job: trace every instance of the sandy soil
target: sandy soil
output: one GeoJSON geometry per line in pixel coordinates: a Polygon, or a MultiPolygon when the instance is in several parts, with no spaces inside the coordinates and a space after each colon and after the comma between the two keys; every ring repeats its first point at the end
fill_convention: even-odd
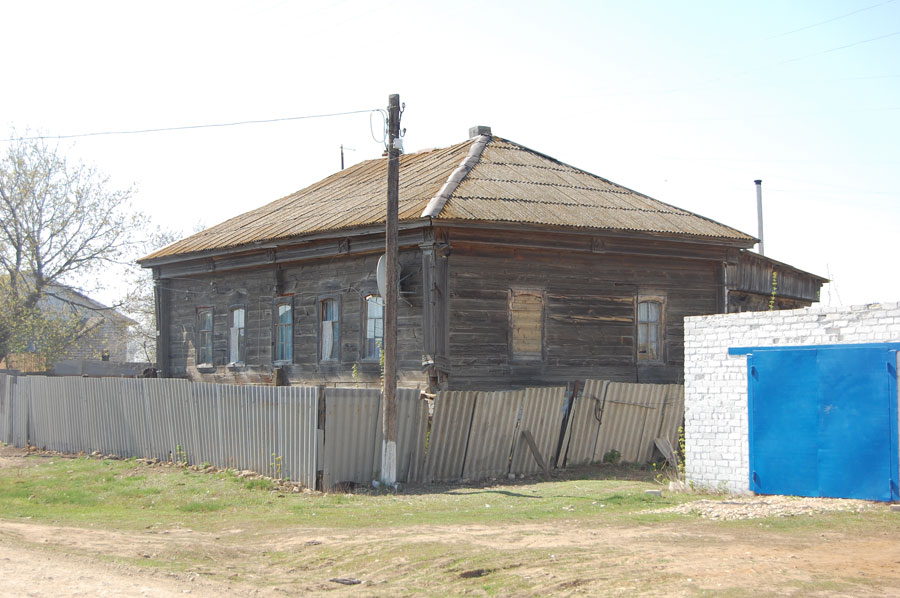
{"type": "MultiPolygon", "coordinates": [[[[727,526],[700,519],[637,526],[601,525],[586,527],[583,522],[562,520],[536,524],[445,526],[356,531],[298,527],[272,535],[237,529],[212,534],[183,529],[124,532],[56,526],[26,520],[0,521],[0,596],[58,597],[63,596],[192,596],[207,597],[313,595],[344,596],[396,596],[417,595],[406,585],[432,579],[434,588],[446,588],[444,595],[489,595],[484,584],[496,570],[514,575],[532,589],[532,596],[617,595],[715,596],[725,588],[733,595],[900,596],[900,515],[895,527],[873,531],[862,537],[839,532],[779,531],[751,525],[727,526]],[[438,543],[446,549],[447,559],[437,557],[424,569],[406,557],[379,558],[383,553],[409,555],[438,543]],[[176,573],[151,565],[189,553],[202,556],[204,565],[176,573]],[[506,554],[494,569],[459,562],[459,554],[506,554]],[[363,582],[352,587],[329,580],[335,569],[346,565],[347,576],[363,582]],[[290,557],[281,561],[262,558],[271,551],[290,557]]],[[[15,457],[4,451],[0,466],[9,465],[15,457]]],[[[867,509],[889,509],[870,505],[867,509]]]]}

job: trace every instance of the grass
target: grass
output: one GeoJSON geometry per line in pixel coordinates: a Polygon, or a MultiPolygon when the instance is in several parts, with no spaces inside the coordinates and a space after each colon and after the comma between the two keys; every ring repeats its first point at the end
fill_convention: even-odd
{"type": "MultiPolygon", "coordinates": [[[[644,495],[643,490],[655,487],[651,481],[607,479],[586,479],[525,483],[495,487],[424,489],[410,493],[352,494],[278,494],[270,480],[237,478],[232,472],[198,473],[176,467],[151,467],[132,461],[34,456],[26,458],[29,467],[0,469],[0,517],[51,521],[67,525],[101,524],[109,529],[141,529],[151,525],[179,525],[198,530],[213,530],[253,524],[258,529],[280,528],[286,525],[309,524],[339,528],[370,528],[398,526],[486,524],[502,520],[508,522],[546,521],[555,519],[614,520],[643,517],[640,510],[671,505],[690,499],[685,495],[655,497],[644,495]]],[[[648,520],[667,519],[657,515],[648,520]]]]}
{"type": "MultiPolygon", "coordinates": [[[[713,589],[689,580],[699,558],[716,564],[719,548],[739,560],[756,546],[785,545],[785,554],[826,541],[819,536],[882,538],[886,532],[896,535],[898,516],[887,510],[741,521],[705,521],[695,516],[645,512],[699,498],[689,494],[646,495],[644,490],[660,488],[652,481],[654,472],[616,465],[581,471],[574,477],[472,487],[441,486],[356,494],[281,493],[270,480],[238,477],[232,472],[199,473],[178,467],[149,466],[133,461],[32,455],[0,468],[0,519],[89,528],[115,534],[107,546],[94,548],[96,559],[178,575],[191,575],[258,588],[288,588],[295,593],[344,595],[328,579],[353,576],[373,585],[358,595],[420,595],[533,596],[618,593],[649,596],[676,587],[686,596],[764,596],[773,593],[848,593],[888,586],[835,570],[801,578],[790,574],[796,561],[785,561],[778,576],[749,591],[738,581],[713,589]]],[[[33,544],[34,549],[78,553],[83,548],[60,541],[57,545],[33,544]]],[[[715,585],[728,578],[709,574],[715,585]]],[[[716,566],[732,568],[732,561],[720,561],[716,566]]]]}

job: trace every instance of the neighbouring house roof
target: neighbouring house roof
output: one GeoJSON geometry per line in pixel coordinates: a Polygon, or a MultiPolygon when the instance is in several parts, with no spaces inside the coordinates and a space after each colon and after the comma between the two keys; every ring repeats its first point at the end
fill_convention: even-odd
{"type": "MultiPolygon", "coordinates": [[[[725,225],[649,197],[505,139],[490,135],[481,135],[447,148],[402,155],[400,161],[399,217],[401,222],[429,218],[435,221],[473,221],[532,224],[593,229],[646,232],[744,242],[748,247],[757,239],[725,225]]],[[[193,235],[142,258],[141,262],[167,257],[282,240],[317,233],[375,225],[384,222],[387,181],[387,158],[366,161],[338,172],[306,188],[193,235]]]]}
{"type": "Polygon", "coordinates": [[[70,310],[87,317],[100,318],[106,318],[122,326],[128,326],[137,325],[136,321],[122,314],[113,308],[109,307],[104,304],[89,297],[67,285],[54,283],[46,285],[43,289],[43,295],[38,306],[53,310],[70,310]]]}

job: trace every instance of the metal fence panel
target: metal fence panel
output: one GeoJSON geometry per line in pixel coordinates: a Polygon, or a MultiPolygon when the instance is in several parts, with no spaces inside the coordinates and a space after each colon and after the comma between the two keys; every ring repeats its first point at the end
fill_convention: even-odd
{"type": "Polygon", "coordinates": [[[219,447],[220,455],[219,466],[228,468],[243,469],[244,464],[241,454],[242,439],[241,441],[242,425],[240,388],[226,385],[221,386],[216,385],[219,407],[220,426],[219,447]]]}
{"type": "Polygon", "coordinates": [[[540,472],[540,468],[528,445],[522,438],[522,431],[530,431],[546,465],[552,468],[561,430],[562,420],[564,413],[566,387],[555,388],[530,388],[523,391],[522,411],[515,439],[515,444],[510,472],[523,474],[540,472]]]}
{"type": "Polygon", "coordinates": [[[5,374],[0,374],[0,442],[8,444],[12,443],[13,418],[12,395],[12,383],[13,377],[5,374]]]}
{"type": "Polygon", "coordinates": [[[564,465],[569,466],[585,465],[592,462],[597,442],[600,421],[597,416],[605,398],[610,382],[602,380],[587,380],[580,396],[575,399],[569,417],[567,425],[568,442],[563,445],[560,457],[560,463],[565,458],[564,465]]]}
{"type": "Polygon", "coordinates": [[[279,453],[282,457],[283,476],[287,479],[300,483],[309,488],[315,488],[317,468],[317,447],[318,391],[317,387],[279,387],[279,453]]]}
{"type": "Polygon", "coordinates": [[[429,415],[429,405],[427,400],[421,399],[421,393],[416,389],[416,399],[414,403],[415,417],[415,425],[411,432],[411,437],[408,441],[410,448],[408,452],[409,458],[409,464],[406,470],[406,478],[408,483],[422,483],[425,469],[425,454],[428,435],[429,415]]]}
{"type": "Polygon", "coordinates": [[[617,450],[623,462],[647,463],[652,457],[656,438],[665,437],[676,446],[677,440],[677,430],[683,416],[683,385],[675,385],[627,383],[612,383],[606,398],[602,424],[594,456],[594,461],[601,461],[610,450],[617,450]]]}
{"type": "Polygon", "coordinates": [[[439,393],[435,399],[432,428],[427,449],[424,482],[429,483],[433,481],[454,481],[461,478],[464,465],[470,426],[477,393],[470,391],[445,391],[439,393]]]}
{"type": "MultiPolygon", "coordinates": [[[[417,389],[406,389],[398,388],[396,396],[397,430],[396,460],[397,464],[396,481],[401,482],[418,481],[423,466],[427,420],[427,406],[421,398],[421,391],[417,389]],[[423,426],[423,418],[426,419],[423,426]]],[[[376,474],[381,471],[383,434],[382,396],[380,393],[378,413],[376,419],[376,432],[373,470],[376,474]]]]}
{"type": "Polygon", "coordinates": [[[511,452],[515,437],[518,418],[524,395],[524,391],[499,391],[478,393],[475,404],[469,433],[462,479],[475,480],[490,477],[504,476],[509,472],[511,452]]]}
{"type": "Polygon", "coordinates": [[[149,422],[147,421],[146,394],[147,381],[140,379],[117,379],[117,384],[113,387],[117,393],[116,398],[122,402],[124,416],[125,420],[122,427],[126,437],[126,445],[129,457],[145,457],[150,455],[150,443],[149,422]]]}
{"type": "Polygon", "coordinates": [[[31,410],[30,401],[30,388],[27,384],[23,384],[26,379],[17,377],[13,383],[14,387],[12,392],[13,400],[13,425],[12,438],[14,446],[23,448],[27,446],[30,423],[29,416],[31,410]]]}
{"type": "Polygon", "coordinates": [[[672,447],[677,450],[679,445],[679,429],[683,424],[685,404],[684,403],[684,385],[675,384],[667,385],[667,393],[660,428],[657,433],[657,437],[663,438],[669,441],[672,447]]]}
{"type": "Polygon", "coordinates": [[[194,445],[190,457],[195,464],[202,464],[206,463],[220,465],[219,439],[218,435],[220,427],[220,412],[218,406],[218,384],[193,384],[191,391],[191,410],[194,423],[193,438],[194,445]]]}
{"type": "MultiPolygon", "coordinates": [[[[381,426],[379,416],[380,390],[366,389],[328,388],[325,395],[326,412],[325,417],[325,449],[323,473],[323,490],[330,490],[336,483],[343,482],[368,483],[375,477],[374,469],[376,446],[376,438],[381,426]]],[[[377,445],[377,452],[381,451],[380,441],[377,445]]]]}
{"type": "Polygon", "coordinates": [[[28,404],[29,409],[28,420],[28,437],[32,445],[44,449],[55,450],[52,439],[60,437],[59,424],[59,419],[53,410],[50,401],[50,391],[47,378],[28,377],[23,380],[23,388],[27,389],[29,399],[28,404]]]}

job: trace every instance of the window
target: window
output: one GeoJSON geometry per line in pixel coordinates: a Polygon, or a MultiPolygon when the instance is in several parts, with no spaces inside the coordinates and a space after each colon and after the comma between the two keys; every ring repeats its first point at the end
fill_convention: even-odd
{"type": "Polygon", "coordinates": [[[365,298],[365,359],[379,359],[383,345],[384,331],[384,301],[380,296],[370,295],[365,298]]]}
{"type": "Polygon", "coordinates": [[[543,292],[539,290],[511,290],[510,295],[509,309],[510,315],[511,337],[511,355],[514,360],[542,360],[543,312],[543,292]]]}
{"type": "Polygon", "coordinates": [[[320,300],[320,361],[331,361],[338,360],[340,356],[340,332],[338,306],[337,300],[333,298],[328,298],[320,300]]]}
{"type": "Polygon", "coordinates": [[[213,310],[209,308],[198,309],[198,333],[196,357],[197,365],[213,365],[213,310]]]}
{"type": "Polygon", "coordinates": [[[292,306],[289,299],[276,302],[275,340],[275,355],[274,361],[279,362],[292,362],[292,357],[293,333],[292,306]]]}
{"type": "Polygon", "coordinates": [[[237,308],[232,308],[230,314],[229,343],[229,362],[233,364],[241,364],[244,362],[245,328],[245,319],[246,311],[242,306],[237,308]]]}
{"type": "Polygon", "coordinates": [[[641,298],[638,303],[637,326],[637,354],[638,360],[659,361],[663,360],[662,351],[662,341],[664,302],[663,298],[641,298]]]}

